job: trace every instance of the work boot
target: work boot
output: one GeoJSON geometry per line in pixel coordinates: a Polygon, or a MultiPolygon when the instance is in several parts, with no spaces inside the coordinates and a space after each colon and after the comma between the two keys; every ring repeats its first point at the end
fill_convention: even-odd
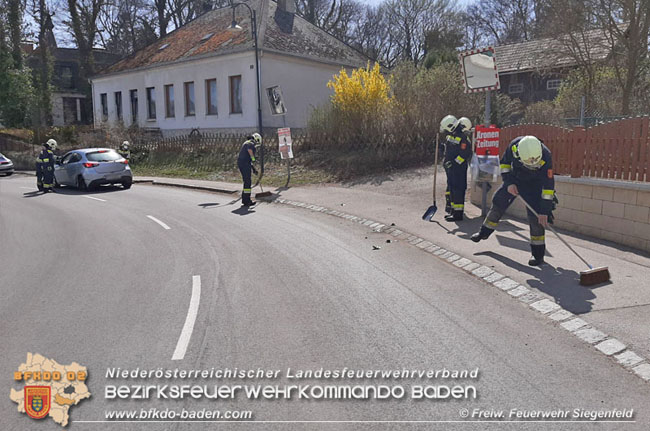
{"type": "Polygon", "coordinates": [[[537,244],[532,244],[531,247],[532,255],[528,262],[528,266],[540,266],[545,263],[544,259],[545,251],[545,245],[537,244]]]}
{"type": "Polygon", "coordinates": [[[464,217],[463,212],[454,212],[450,214],[449,214],[444,217],[445,220],[449,222],[460,221],[464,220],[464,217]]]}
{"type": "Polygon", "coordinates": [[[481,241],[481,240],[488,239],[494,230],[490,229],[485,226],[481,226],[481,227],[480,231],[472,235],[471,238],[472,241],[477,243],[481,241]]]}
{"type": "Polygon", "coordinates": [[[450,196],[448,195],[446,195],[446,200],[445,211],[447,214],[451,214],[453,210],[452,209],[450,196]]]}

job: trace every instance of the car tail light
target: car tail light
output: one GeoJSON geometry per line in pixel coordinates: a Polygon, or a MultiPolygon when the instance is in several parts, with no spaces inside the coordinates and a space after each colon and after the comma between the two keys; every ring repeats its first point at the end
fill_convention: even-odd
{"type": "Polygon", "coordinates": [[[83,163],[83,166],[87,168],[90,168],[99,166],[99,163],[93,162],[86,162],[88,163],[83,163]]]}
{"type": "Polygon", "coordinates": [[[9,161],[3,161],[1,162],[0,163],[0,164],[4,165],[5,164],[9,164],[9,161]]]}
{"type": "Polygon", "coordinates": [[[126,165],[130,164],[129,163],[127,159],[124,159],[124,160],[120,162],[126,165]]]}

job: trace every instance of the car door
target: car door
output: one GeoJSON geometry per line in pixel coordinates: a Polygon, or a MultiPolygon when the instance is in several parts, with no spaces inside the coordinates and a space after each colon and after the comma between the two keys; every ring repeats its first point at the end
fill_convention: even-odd
{"type": "Polygon", "coordinates": [[[62,185],[68,185],[69,183],[66,167],[74,153],[71,152],[64,155],[61,159],[59,163],[55,165],[55,169],[54,174],[57,182],[62,185]]]}
{"type": "Polygon", "coordinates": [[[69,160],[65,165],[66,172],[68,184],[71,185],[76,186],[76,182],[77,176],[81,173],[82,169],[82,155],[77,152],[73,152],[69,160]]]}

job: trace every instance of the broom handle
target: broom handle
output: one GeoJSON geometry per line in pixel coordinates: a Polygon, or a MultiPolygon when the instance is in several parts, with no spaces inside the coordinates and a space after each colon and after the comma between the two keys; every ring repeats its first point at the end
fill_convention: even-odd
{"type": "Polygon", "coordinates": [[[433,194],[433,202],[435,205],[436,197],[437,175],[438,167],[438,160],[439,138],[439,134],[436,134],[435,156],[435,162],[434,164],[435,168],[434,173],[433,194]]]}
{"type": "MultiPolygon", "coordinates": [[[[590,268],[588,269],[593,269],[593,266],[588,263],[578,252],[574,250],[572,246],[561,237],[558,233],[552,226],[551,224],[547,224],[548,228],[560,239],[562,243],[566,246],[583,262],[590,268]]],[[[525,205],[535,216],[539,217],[538,213],[534,210],[531,206],[521,195],[516,195],[522,200],[525,205]]]]}

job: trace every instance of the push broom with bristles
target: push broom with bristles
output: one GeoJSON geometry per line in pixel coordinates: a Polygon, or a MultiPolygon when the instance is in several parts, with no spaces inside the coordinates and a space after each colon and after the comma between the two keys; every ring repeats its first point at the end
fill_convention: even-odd
{"type": "MultiPolygon", "coordinates": [[[[585,264],[587,265],[589,269],[584,271],[580,272],[580,285],[587,286],[591,286],[604,283],[610,280],[610,275],[608,267],[599,267],[595,268],[590,264],[567,242],[561,237],[553,227],[549,224],[548,226],[553,233],[585,264]]],[[[538,214],[524,198],[518,195],[529,210],[536,216],[538,216],[538,214]]]]}

